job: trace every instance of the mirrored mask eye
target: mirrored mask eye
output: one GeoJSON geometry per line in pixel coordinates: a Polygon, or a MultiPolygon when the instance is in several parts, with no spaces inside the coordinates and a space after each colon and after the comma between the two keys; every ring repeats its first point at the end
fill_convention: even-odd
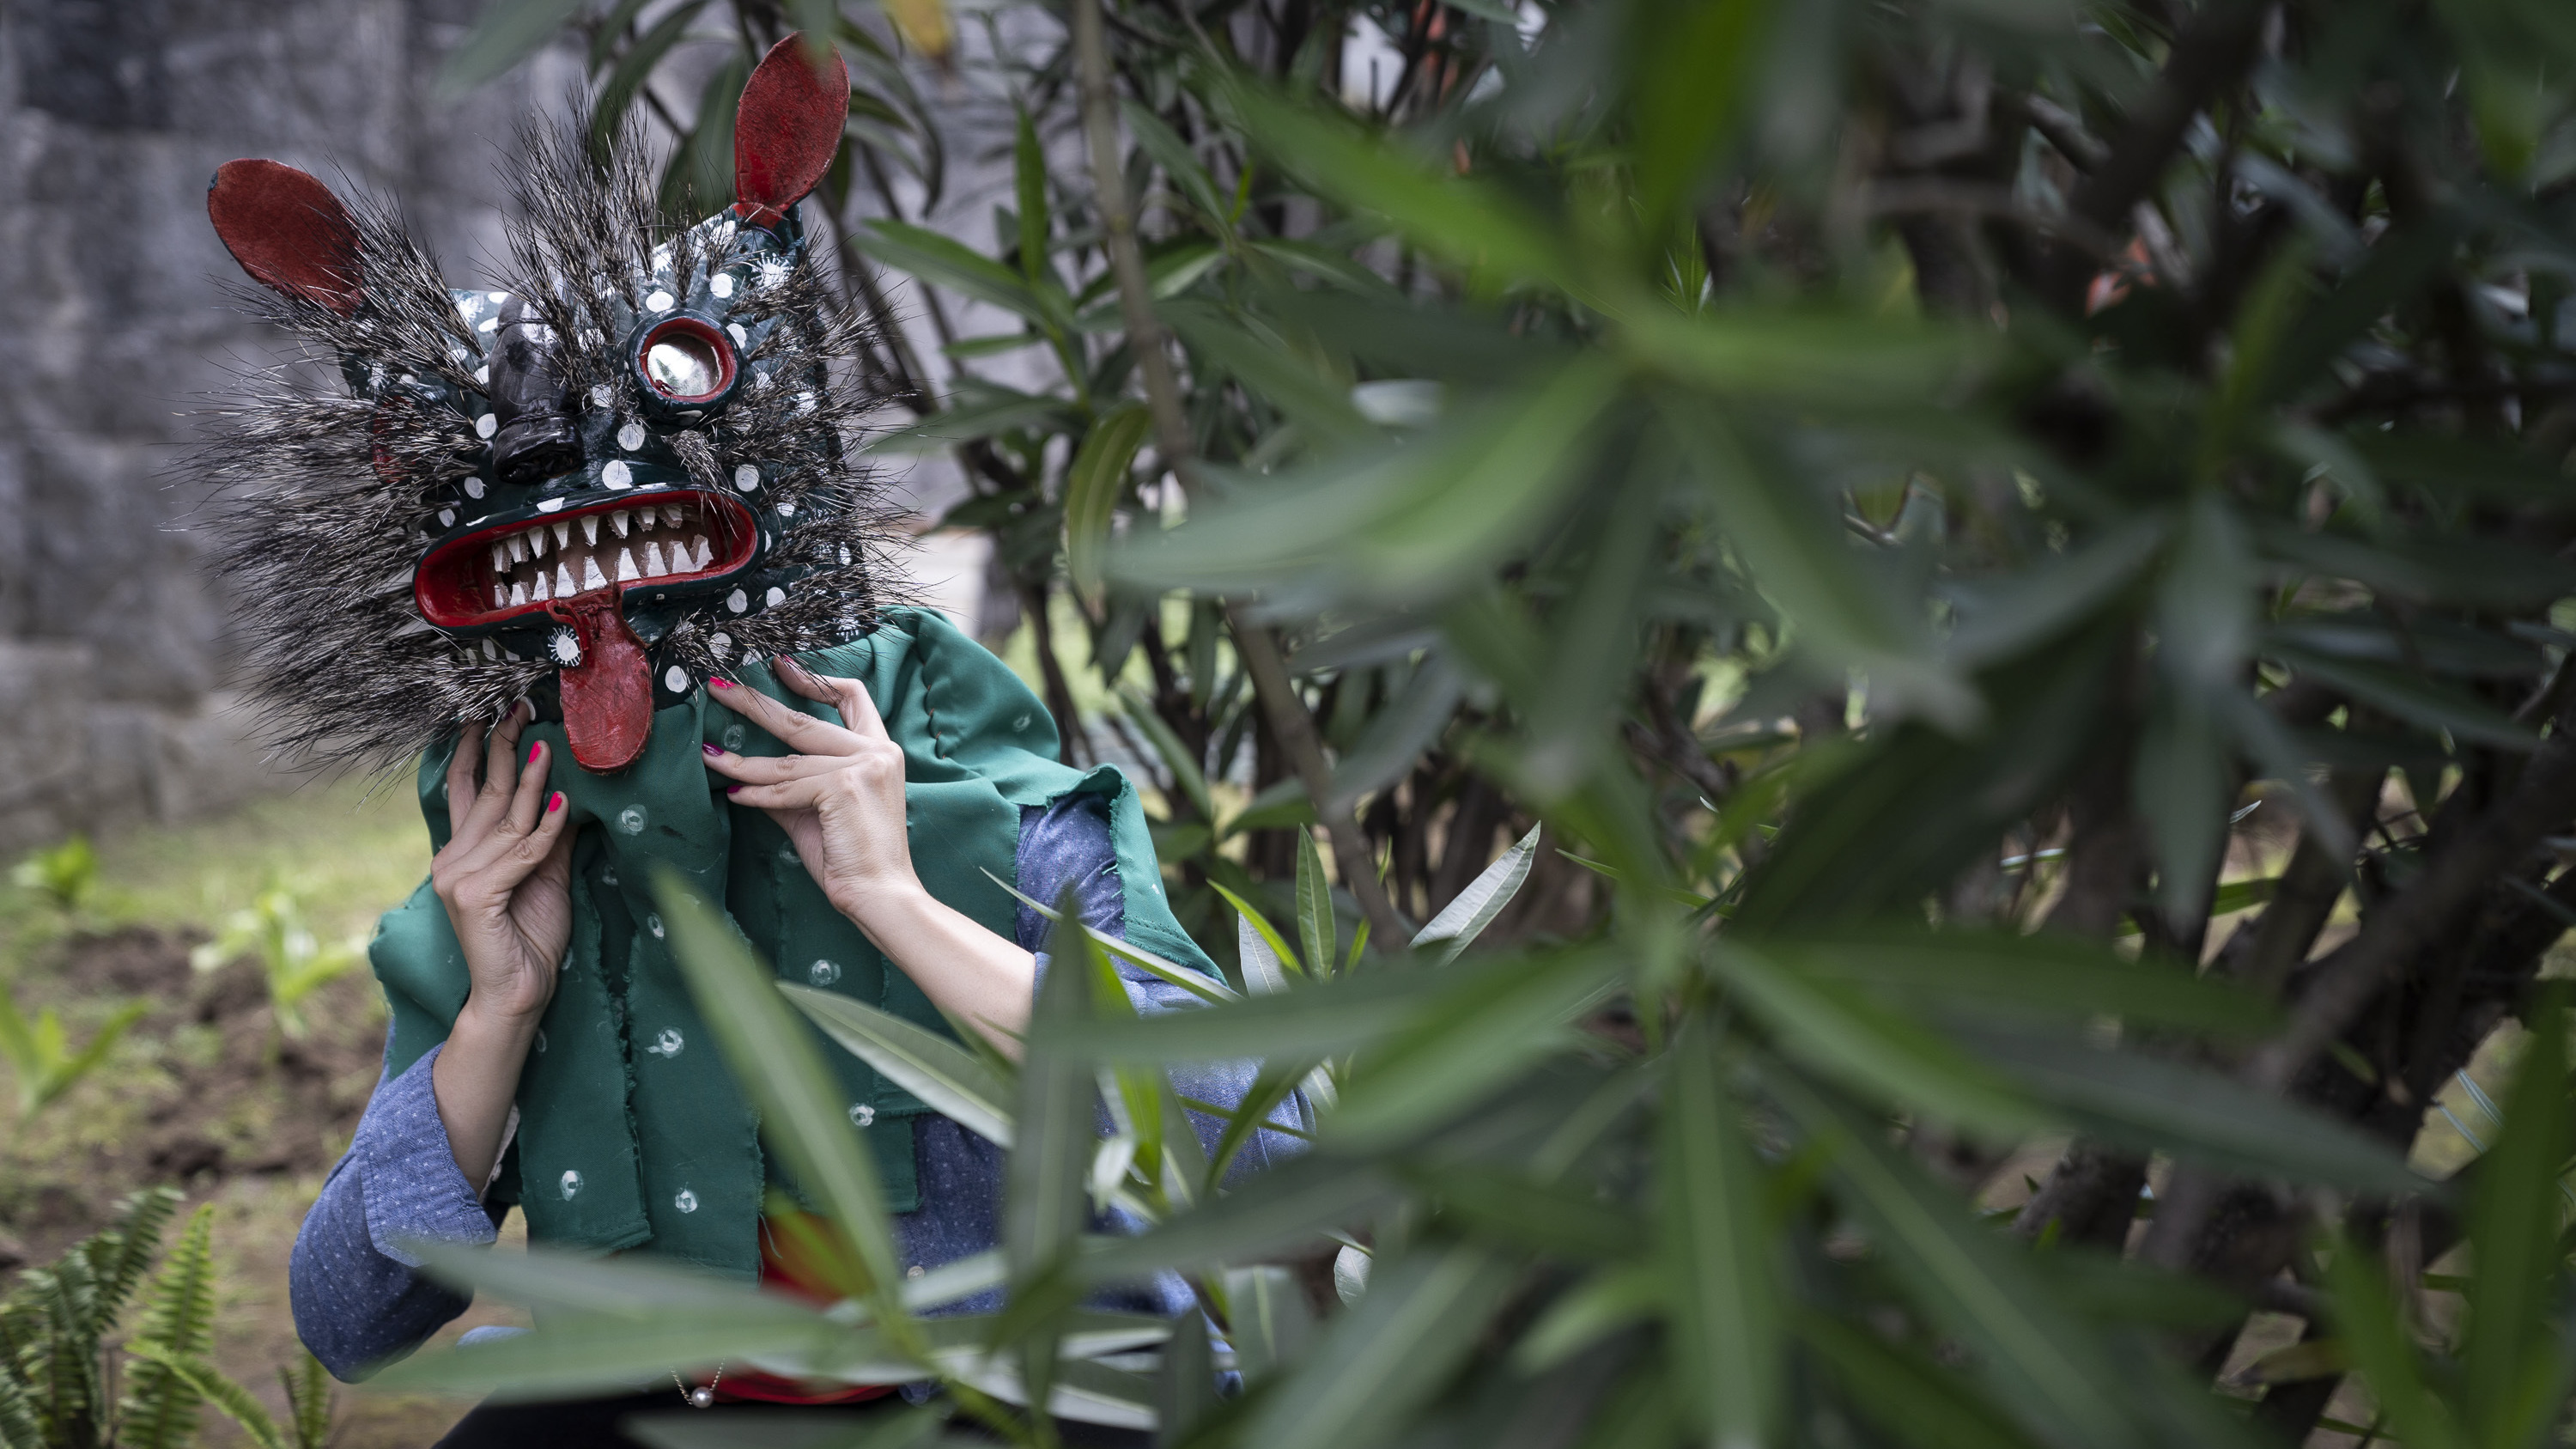
{"type": "Polygon", "coordinates": [[[727,402],[739,375],[733,343],[711,319],[684,314],[657,321],[637,337],[630,355],[645,412],[658,427],[688,427],[704,422],[727,402]]]}
{"type": "Polygon", "coordinates": [[[655,341],[648,348],[645,361],[648,379],[658,393],[675,401],[698,401],[721,389],[725,366],[715,347],[699,337],[682,334],[655,341]]]}

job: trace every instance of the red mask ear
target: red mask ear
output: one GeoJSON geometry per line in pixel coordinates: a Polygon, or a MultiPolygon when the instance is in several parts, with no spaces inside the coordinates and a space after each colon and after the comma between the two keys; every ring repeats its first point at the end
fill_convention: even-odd
{"type": "Polygon", "coordinates": [[[850,83],[846,66],[835,51],[819,69],[798,35],[790,34],[772,47],[747,81],[738,109],[735,132],[736,216],[753,225],[770,226],[819,182],[839,149],[848,114],[850,83]]]}
{"type": "Polygon", "coordinates": [[[287,295],[301,298],[346,316],[353,313],[362,294],[356,229],[341,202],[320,182],[301,170],[265,159],[241,159],[222,164],[209,184],[208,209],[214,228],[234,258],[251,277],[287,295]]]}

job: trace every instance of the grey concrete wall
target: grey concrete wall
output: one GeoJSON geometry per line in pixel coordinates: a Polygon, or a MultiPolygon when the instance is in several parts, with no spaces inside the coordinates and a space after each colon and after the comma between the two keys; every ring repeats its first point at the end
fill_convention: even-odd
{"type": "Polygon", "coordinates": [[[477,93],[450,102],[433,96],[434,73],[479,8],[478,0],[0,0],[0,859],[74,829],[194,813],[277,783],[225,687],[232,659],[225,603],[187,520],[204,498],[183,470],[192,410],[228,366],[263,366],[277,356],[275,339],[228,309],[220,285],[240,276],[207,225],[203,196],[212,169],[236,156],[267,156],[306,168],[338,187],[394,195],[461,286],[481,277],[500,250],[501,177],[514,127],[533,112],[559,109],[579,76],[570,54],[552,54],[477,93]]]}

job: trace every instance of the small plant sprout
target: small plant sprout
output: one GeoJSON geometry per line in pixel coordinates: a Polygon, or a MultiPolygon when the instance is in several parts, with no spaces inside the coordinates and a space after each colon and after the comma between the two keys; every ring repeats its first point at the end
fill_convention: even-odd
{"type": "Polygon", "coordinates": [[[14,867],[10,875],[14,885],[41,896],[65,917],[78,914],[94,891],[98,874],[98,859],[88,837],[76,834],[56,846],[33,852],[14,867]]]}
{"type": "Polygon", "coordinates": [[[290,882],[273,879],[255,894],[250,905],[230,914],[216,939],[191,950],[191,965],[200,972],[212,971],[238,956],[250,955],[260,963],[278,1030],[300,1041],[308,1031],[301,1005],[312,992],[358,965],[364,958],[363,941],[355,938],[325,945],[307,924],[300,895],[290,882]]]}

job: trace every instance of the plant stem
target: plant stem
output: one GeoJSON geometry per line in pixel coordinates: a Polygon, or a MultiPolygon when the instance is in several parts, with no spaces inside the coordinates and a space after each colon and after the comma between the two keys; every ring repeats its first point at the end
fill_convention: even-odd
{"type": "MultiPolygon", "coordinates": [[[[1097,205],[1124,318],[1156,432],[1158,452],[1188,498],[1200,497],[1194,452],[1176,378],[1156,314],[1119,162],[1117,128],[1101,0],[1074,0],[1072,25],[1082,121],[1088,145],[1097,205]]],[[[1372,944],[1383,953],[1400,953],[1412,936],[1380,885],[1372,857],[1352,815],[1331,808],[1331,771],[1313,721],[1289,676],[1274,633],[1229,601],[1225,615],[1238,652],[1274,732],[1326,829],[1340,876],[1370,923],[1372,944]]]]}

